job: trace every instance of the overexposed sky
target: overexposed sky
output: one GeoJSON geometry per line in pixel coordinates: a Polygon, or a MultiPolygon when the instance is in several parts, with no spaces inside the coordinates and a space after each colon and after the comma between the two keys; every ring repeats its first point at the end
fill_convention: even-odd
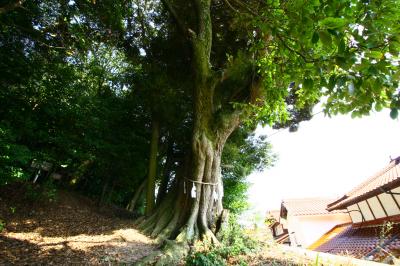
{"type": "Polygon", "coordinates": [[[389,115],[389,110],[384,110],[378,113],[374,113],[367,117],[352,119],[350,115],[342,116],[326,117],[322,114],[317,115],[310,121],[301,123],[298,131],[290,134],[287,129],[271,136],[275,131],[269,128],[259,128],[257,133],[267,135],[274,151],[279,157],[275,166],[260,173],[254,173],[247,178],[253,184],[249,191],[249,199],[255,210],[264,214],[268,210],[280,208],[281,199],[290,198],[319,197],[320,196],[338,198],[378,171],[389,163],[390,157],[394,158],[400,155],[400,121],[391,119],[389,115]]]}

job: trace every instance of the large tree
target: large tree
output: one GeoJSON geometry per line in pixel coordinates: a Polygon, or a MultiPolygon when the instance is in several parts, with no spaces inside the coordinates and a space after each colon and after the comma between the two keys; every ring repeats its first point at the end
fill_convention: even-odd
{"type": "Polygon", "coordinates": [[[353,116],[368,114],[372,108],[379,110],[383,107],[391,107],[393,117],[399,107],[398,75],[399,31],[399,1],[235,1],[213,1],[209,0],[175,1],[163,0],[163,4],[174,24],[190,48],[191,74],[193,81],[193,128],[191,142],[190,171],[180,179],[173,194],[177,198],[160,206],[148,220],[147,228],[153,224],[156,234],[163,232],[169,237],[174,236],[186,240],[201,236],[214,239],[212,228],[222,211],[221,153],[228,137],[243,121],[247,122],[252,119],[281,126],[290,125],[309,118],[311,109],[322,97],[325,101],[326,113],[352,112],[353,116]],[[195,197],[190,198],[190,193],[184,193],[186,185],[186,192],[195,186],[195,197]],[[175,210],[173,215],[165,211],[168,207],[175,210]]]}
{"type": "Polygon", "coordinates": [[[260,122],[277,126],[294,126],[300,121],[311,118],[312,107],[322,99],[327,114],[352,112],[352,116],[366,115],[374,108],[378,111],[384,107],[390,107],[392,117],[396,117],[399,104],[398,76],[400,2],[396,1],[303,1],[299,0],[287,1],[246,1],[230,0],[218,1],[204,0],[182,1],[162,0],[163,5],[170,18],[170,34],[179,34],[191,51],[186,55],[191,63],[193,114],[193,126],[191,140],[191,151],[186,172],[178,179],[168,198],[141,225],[154,235],[175,238],[181,241],[193,240],[200,237],[216,241],[214,234],[218,228],[216,224],[222,212],[223,188],[221,174],[221,154],[228,137],[242,123],[250,124],[260,122]]]}
{"type": "MultiPolygon", "coordinates": [[[[256,123],[295,128],[300,121],[310,119],[313,106],[322,100],[326,114],[352,113],[353,116],[367,115],[373,109],[392,108],[391,116],[396,118],[400,103],[399,84],[399,0],[361,1],[361,0],[145,0],[122,1],[52,1],[50,5],[40,1],[6,1],[8,4],[0,6],[1,31],[0,67],[8,70],[8,78],[0,77],[0,85],[9,88],[24,89],[27,83],[36,85],[36,78],[23,81],[34,73],[41,78],[39,67],[25,68],[24,66],[32,66],[31,60],[46,59],[46,55],[55,55],[53,62],[60,66],[66,65],[79,77],[79,53],[84,57],[103,56],[89,47],[108,47],[111,56],[124,52],[123,67],[126,64],[131,66],[123,71],[132,72],[132,77],[117,83],[114,87],[111,80],[102,81],[101,76],[95,74],[99,66],[97,63],[90,67],[91,75],[83,75],[81,78],[66,78],[61,70],[51,75],[51,84],[43,83],[50,93],[60,88],[54,80],[70,81],[67,84],[85,86],[85,80],[97,89],[94,90],[100,99],[119,99],[109,105],[95,104],[97,111],[107,113],[115,107],[119,117],[129,113],[132,119],[143,122],[142,128],[132,125],[124,130],[131,130],[138,135],[143,128],[149,133],[151,127],[151,117],[160,122],[159,137],[161,143],[158,156],[155,148],[151,169],[156,165],[165,170],[165,180],[160,182],[161,193],[157,206],[139,222],[141,229],[155,237],[175,239],[183,244],[197,239],[209,239],[214,242],[223,215],[223,179],[221,175],[221,156],[228,137],[239,127],[248,132],[255,128],[256,123]],[[127,89],[133,101],[124,101],[122,96],[127,89]],[[132,103],[130,112],[116,107],[123,101],[125,108],[132,103]],[[28,74],[21,79],[15,75],[25,70],[28,74]],[[7,51],[12,51],[17,57],[9,57],[7,51]],[[10,71],[10,66],[17,65],[16,71],[10,71]],[[157,158],[166,158],[165,161],[154,162],[157,158]]],[[[118,145],[127,157],[119,154],[119,147],[109,158],[105,158],[104,169],[112,173],[118,153],[123,160],[124,167],[128,161],[130,150],[122,145],[118,145]]],[[[102,148],[116,140],[110,127],[102,148]]],[[[122,135],[129,137],[130,147],[139,148],[134,137],[128,133],[122,135]]],[[[116,75],[117,64],[105,72],[112,76],[116,75]]],[[[148,206],[153,205],[154,194],[148,195],[148,206]]],[[[153,193],[154,182],[148,184],[148,193],[153,193]]],[[[93,154],[93,145],[90,141],[87,150],[93,154]]],[[[96,149],[107,155],[111,149],[96,149]]],[[[143,172],[134,184],[142,183],[143,172]]],[[[34,96],[24,101],[33,104],[34,96]]],[[[117,120],[110,116],[110,126],[117,120]]],[[[36,66],[46,66],[45,62],[36,66]]]]}

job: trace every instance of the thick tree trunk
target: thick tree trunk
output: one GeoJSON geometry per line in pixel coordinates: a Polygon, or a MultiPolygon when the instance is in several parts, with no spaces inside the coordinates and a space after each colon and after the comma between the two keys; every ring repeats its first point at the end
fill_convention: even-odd
{"type": "Polygon", "coordinates": [[[175,238],[179,241],[186,241],[205,237],[217,242],[212,230],[216,228],[216,222],[222,211],[223,186],[220,167],[222,150],[227,139],[232,132],[239,124],[239,115],[234,112],[225,116],[215,112],[213,104],[214,92],[217,80],[211,68],[210,59],[212,39],[212,28],[210,10],[210,0],[194,0],[197,19],[197,27],[196,32],[190,30],[190,41],[192,45],[192,64],[194,76],[194,123],[192,136],[191,163],[185,166],[189,166],[190,172],[184,171],[182,177],[177,177],[175,188],[171,190],[152,215],[140,223],[140,228],[153,236],[158,236],[170,238],[175,238]]]}
{"type": "MultiPolygon", "coordinates": [[[[215,236],[220,227],[223,211],[222,205],[223,187],[221,172],[221,156],[226,140],[239,125],[241,112],[237,110],[216,110],[214,103],[214,91],[220,79],[212,70],[210,61],[212,38],[212,29],[210,9],[211,0],[193,0],[197,19],[197,30],[187,29],[192,48],[192,62],[194,81],[193,99],[194,105],[193,116],[193,127],[190,160],[185,163],[185,167],[175,178],[175,184],[151,215],[139,221],[139,228],[154,237],[161,239],[175,239],[175,245],[167,246],[163,255],[157,254],[147,261],[170,264],[174,264],[171,259],[175,256],[183,256],[181,250],[189,248],[186,243],[198,239],[209,240],[213,242],[219,242],[215,236]]],[[[168,8],[178,22],[179,20],[168,1],[164,0],[168,8]]],[[[185,24],[179,23],[182,29],[185,24]]]]}
{"type": "Polygon", "coordinates": [[[183,232],[185,238],[192,239],[198,234],[201,236],[207,236],[212,237],[211,229],[213,226],[216,219],[222,212],[222,203],[223,189],[220,166],[222,149],[224,143],[216,138],[211,139],[209,135],[205,133],[205,131],[200,129],[199,131],[194,133],[193,146],[193,175],[191,179],[186,181],[190,186],[196,188],[195,196],[188,221],[186,225],[186,232],[183,232]]]}
{"type": "MultiPolygon", "coordinates": [[[[226,140],[235,129],[239,126],[241,111],[232,109],[227,103],[227,108],[214,105],[215,90],[218,84],[223,81],[219,75],[213,71],[210,60],[212,41],[212,26],[210,6],[212,0],[193,0],[196,25],[189,25],[193,28],[185,27],[191,23],[182,20],[168,0],[162,1],[182,32],[188,39],[192,47],[192,65],[194,81],[193,96],[194,107],[193,112],[193,126],[190,163],[186,163],[186,169],[182,175],[177,175],[175,185],[156,209],[151,216],[139,224],[140,228],[153,236],[175,239],[178,244],[198,239],[208,239],[212,241],[218,241],[215,236],[221,222],[223,189],[221,173],[221,156],[226,140]]],[[[253,82],[247,85],[251,94],[246,101],[256,101],[257,95],[253,93],[253,82]]],[[[161,257],[157,256],[153,257],[160,261],[161,257]]],[[[165,257],[169,256],[167,251],[165,257]]]]}
{"type": "Polygon", "coordinates": [[[149,162],[147,182],[146,201],[146,207],[145,211],[146,215],[150,215],[153,210],[155,202],[155,180],[157,168],[157,161],[158,147],[159,133],[160,129],[159,127],[159,123],[157,119],[153,118],[152,125],[152,134],[150,146],[150,151],[149,162]]]}
{"type": "Polygon", "coordinates": [[[200,237],[207,237],[216,242],[214,235],[216,227],[216,223],[223,210],[222,206],[223,186],[221,172],[221,156],[223,147],[227,138],[240,122],[237,117],[236,122],[226,123],[230,127],[225,127],[221,126],[219,130],[212,130],[212,128],[204,126],[204,120],[200,113],[197,119],[202,121],[197,122],[193,132],[192,149],[191,159],[186,162],[185,167],[180,169],[176,176],[175,184],[150,216],[140,222],[139,227],[146,233],[154,237],[169,238],[185,241],[196,239],[200,237]]]}

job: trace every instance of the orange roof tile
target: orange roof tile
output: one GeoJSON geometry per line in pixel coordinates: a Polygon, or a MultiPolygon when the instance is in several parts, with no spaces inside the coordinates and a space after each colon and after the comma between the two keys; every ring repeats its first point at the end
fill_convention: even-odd
{"type": "Polygon", "coordinates": [[[338,211],[330,212],[326,210],[327,204],[333,201],[332,199],[326,198],[304,198],[300,199],[287,199],[282,201],[281,208],[281,217],[284,217],[284,212],[288,212],[291,215],[297,216],[308,215],[319,215],[335,213],[343,213],[343,211],[338,211]]]}
{"type": "Polygon", "coordinates": [[[382,190],[387,190],[392,189],[400,185],[400,156],[391,161],[388,166],[383,169],[362,183],[339,199],[330,203],[327,208],[329,211],[334,210],[343,209],[355,203],[359,202],[368,198],[382,193],[382,190]]]}
{"type": "Polygon", "coordinates": [[[382,261],[386,258],[388,254],[400,249],[400,224],[392,224],[391,229],[383,236],[381,232],[384,225],[364,227],[359,227],[349,224],[340,225],[336,227],[339,230],[330,230],[322,237],[317,241],[321,244],[314,243],[311,248],[315,251],[336,254],[344,254],[359,258],[365,258],[372,259],[376,261],[382,261]]]}
{"type": "Polygon", "coordinates": [[[346,224],[342,224],[336,225],[326,233],[323,235],[316,241],[306,249],[313,250],[332,239],[333,238],[344,230],[348,228],[348,226],[352,223],[344,223],[346,224]]]}

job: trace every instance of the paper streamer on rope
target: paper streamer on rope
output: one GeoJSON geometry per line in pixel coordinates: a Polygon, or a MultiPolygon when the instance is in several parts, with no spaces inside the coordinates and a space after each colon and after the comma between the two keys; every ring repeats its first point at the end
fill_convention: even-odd
{"type": "Polygon", "coordinates": [[[197,193],[195,184],[193,183],[191,192],[191,196],[192,198],[196,198],[196,195],[197,193]]]}
{"type": "Polygon", "coordinates": [[[213,196],[214,202],[217,202],[218,198],[219,200],[217,188],[215,188],[213,192],[213,196]]]}

